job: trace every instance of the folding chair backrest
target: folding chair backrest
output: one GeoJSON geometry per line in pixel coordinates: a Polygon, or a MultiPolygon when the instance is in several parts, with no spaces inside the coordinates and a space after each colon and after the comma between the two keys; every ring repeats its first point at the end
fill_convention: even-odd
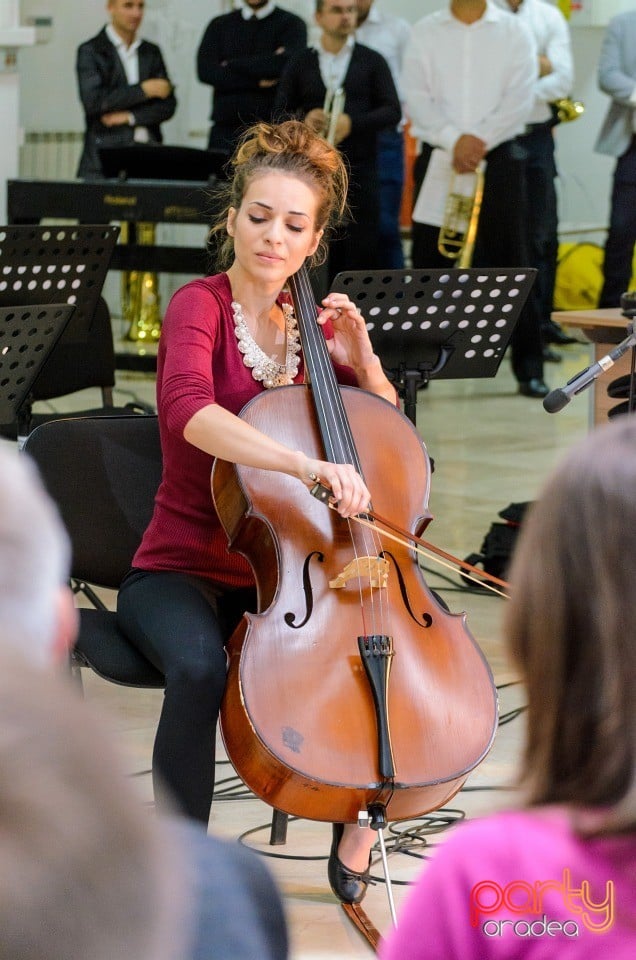
{"type": "Polygon", "coordinates": [[[62,337],[42,367],[33,385],[32,400],[46,400],[53,399],[92,387],[113,389],[115,382],[115,356],[113,335],[109,309],[104,299],[100,297],[93,314],[85,317],[81,339],[62,337]]]}
{"type": "Polygon", "coordinates": [[[161,453],[157,417],[149,416],[73,418],[48,421],[35,428],[26,440],[24,451],[35,460],[49,494],[57,504],[70,536],[73,548],[72,577],[99,586],[117,589],[128,568],[152,513],[154,499],[161,477],[161,453]]]}

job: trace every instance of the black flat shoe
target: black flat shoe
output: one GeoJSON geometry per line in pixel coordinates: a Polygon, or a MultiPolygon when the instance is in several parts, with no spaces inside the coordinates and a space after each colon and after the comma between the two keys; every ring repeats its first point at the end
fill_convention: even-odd
{"type": "Polygon", "coordinates": [[[533,378],[527,381],[520,381],[518,388],[520,394],[524,396],[536,398],[544,398],[549,392],[549,388],[541,378],[533,378]]]}
{"type": "Polygon", "coordinates": [[[553,350],[549,345],[544,345],[542,352],[544,362],[558,363],[562,363],[562,356],[555,350],[553,350]]]}
{"type": "Polygon", "coordinates": [[[370,877],[369,867],[364,873],[356,873],[348,869],[338,858],[338,847],[343,834],[344,825],[335,823],[332,825],[333,835],[332,843],[328,863],[328,877],[331,888],[336,897],[343,903],[360,903],[365,896],[370,877]]]}
{"type": "Polygon", "coordinates": [[[550,321],[542,325],[542,335],[544,342],[562,346],[575,343],[578,341],[567,333],[554,321],[550,321]]]}

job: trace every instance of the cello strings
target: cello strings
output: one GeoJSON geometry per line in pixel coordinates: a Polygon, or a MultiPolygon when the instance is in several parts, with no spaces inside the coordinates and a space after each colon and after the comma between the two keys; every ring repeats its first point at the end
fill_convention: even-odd
{"type": "MultiPolygon", "coordinates": [[[[306,340],[305,354],[307,363],[313,363],[316,374],[313,389],[314,403],[327,435],[326,440],[330,448],[326,451],[337,463],[353,463],[361,475],[362,471],[348,419],[344,410],[335,374],[322,331],[315,321],[302,325],[306,340]],[[317,388],[318,383],[325,386],[317,388]]],[[[297,274],[299,294],[302,304],[301,314],[303,318],[316,317],[316,308],[307,273],[304,269],[297,274]]],[[[362,549],[358,549],[358,538],[355,534],[351,522],[347,522],[354,558],[359,565],[361,554],[369,557],[368,535],[362,536],[362,549]]],[[[366,620],[362,579],[358,577],[358,591],[364,634],[368,635],[369,630],[366,620]]],[[[370,595],[371,619],[374,633],[379,631],[374,592],[371,588],[370,595]]],[[[383,614],[380,609],[380,621],[383,614]]]]}
{"type": "MultiPolygon", "coordinates": [[[[295,288],[299,302],[298,320],[304,342],[305,362],[313,373],[313,397],[319,419],[327,436],[322,437],[327,447],[327,454],[335,463],[352,463],[359,473],[363,474],[351,429],[323,333],[315,319],[316,307],[307,271],[304,267],[292,279],[292,292],[295,288]],[[309,322],[309,318],[314,318],[314,322],[309,322]]],[[[388,605],[385,591],[379,586],[377,595],[370,576],[369,587],[369,604],[365,605],[365,600],[362,577],[358,577],[358,588],[364,634],[369,635],[364,608],[368,605],[373,634],[388,634],[388,605]]],[[[361,556],[379,558],[381,551],[381,543],[376,532],[362,534],[360,549],[358,545],[358,539],[349,521],[349,534],[355,560],[359,565],[361,556]]]]}

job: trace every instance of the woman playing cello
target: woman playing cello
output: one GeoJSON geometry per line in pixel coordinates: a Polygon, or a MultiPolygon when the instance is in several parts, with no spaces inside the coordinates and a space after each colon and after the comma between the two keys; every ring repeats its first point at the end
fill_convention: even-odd
{"type": "MultiPolygon", "coordinates": [[[[284,290],[287,281],[308,259],[319,262],[328,228],[343,211],[348,180],[339,152],[298,121],[273,126],[261,124],[249,130],[233,158],[233,177],[228,183],[225,211],[213,231],[227,233],[219,251],[223,272],[189,282],[174,294],[165,316],[157,363],[157,403],[163,458],[163,475],[151,521],[118,596],[120,628],[166,677],[165,697],[154,748],[153,769],[155,788],[163,782],[187,815],[207,824],[214,787],[214,753],[217,721],[226,679],[225,642],[244,612],[255,607],[254,579],[250,566],[241,555],[227,551],[226,537],[210,498],[210,474],[214,458],[268,471],[288,474],[310,489],[318,476],[333,492],[339,513],[345,518],[364,511],[370,500],[369,490],[352,465],[325,462],[288,447],[258,431],[237,416],[246,403],[261,392],[284,384],[303,383],[304,367],[293,309],[284,290]]],[[[339,382],[358,386],[395,403],[396,395],[373,351],[362,315],[345,294],[334,293],[325,298],[319,319],[339,382]]],[[[344,902],[359,902],[366,890],[373,831],[348,824],[335,827],[328,875],[335,894],[344,902]]]]}

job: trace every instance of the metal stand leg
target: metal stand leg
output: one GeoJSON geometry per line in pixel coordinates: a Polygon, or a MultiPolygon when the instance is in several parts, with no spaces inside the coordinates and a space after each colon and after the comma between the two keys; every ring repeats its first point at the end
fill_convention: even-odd
{"type": "Polygon", "coordinates": [[[378,832],[386,888],[389,905],[393,926],[397,928],[397,920],[394,900],[387,855],[383,829],[379,829],[378,832]]]}
{"type": "Polygon", "coordinates": [[[360,826],[368,826],[377,831],[379,839],[386,888],[393,925],[397,927],[397,922],[396,913],[385,842],[384,834],[384,830],[387,825],[386,812],[385,807],[380,804],[371,804],[367,811],[360,811],[358,823],[359,821],[360,826]]]}
{"type": "Polygon", "coordinates": [[[286,842],[287,833],[288,815],[278,810],[274,809],[272,818],[269,843],[272,845],[284,845],[286,842]]]}

